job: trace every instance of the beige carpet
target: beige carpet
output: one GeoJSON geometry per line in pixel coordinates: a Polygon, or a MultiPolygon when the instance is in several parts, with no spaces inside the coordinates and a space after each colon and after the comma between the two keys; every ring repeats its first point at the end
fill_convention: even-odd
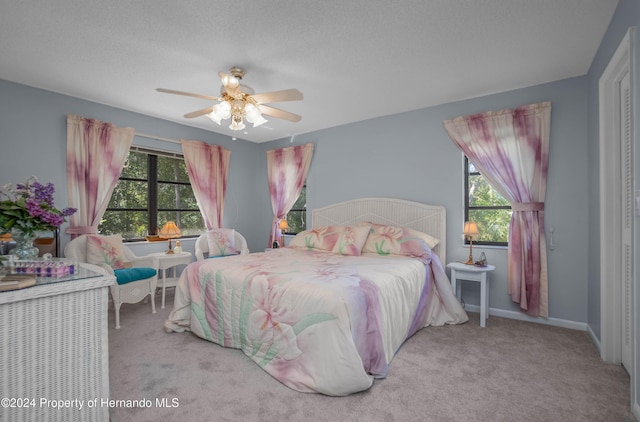
{"type": "MultiPolygon", "coordinates": [[[[470,313],[470,321],[462,326],[426,327],[406,342],[392,362],[387,379],[376,381],[368,391],[341,398],[296,392],[284,386],[263,371],[239,350],[226,349],[200,339],[189,333],[164,333],[162,325],[170,310],[170,305],[162,311],[157,296],[158,314],[150,314],[150,304],[123,305],[121,309],[121,330],[115,330],[111,310],[109,335],[111,400],[147,400],[142,403],[125,402],[111,410],[112,422],[137,421],[372,421],[635,421],[629,410],[629,377],[621,366],[603,364],[587,333],[495,317],[490,317],[484,330],[478,326],[478,314],[470,313]]],[[[173,304],[173,297],[168,295],[168,304],[173,304]]]]}

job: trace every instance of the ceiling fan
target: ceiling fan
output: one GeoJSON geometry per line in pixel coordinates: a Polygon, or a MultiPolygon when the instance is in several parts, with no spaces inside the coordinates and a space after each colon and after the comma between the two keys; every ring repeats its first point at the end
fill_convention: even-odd
{"type": "Polygon", "coordinates": [[[270,106],[265,104],[276,102],[302,100],[304,95],[296,89],[291,89],[255,94],[253,89],[240,83],[246,71],[239,67],[231,67],[228,74],[219,72],[222,83],[220,96],[203,95],[161,88],[157,88],[158,92],[188,96],[220,102],[206,108],[185,114],[184,118],[193,118],[205,115],[219,125],[221,121],[231,118],[231,123],[229,127],[232,130],[241,130],[245,128],[244,119],[255,127],[259,126],[267,122],[263,115],[269,116],[294,122],[301,121],[301,116],[270,106]]]}

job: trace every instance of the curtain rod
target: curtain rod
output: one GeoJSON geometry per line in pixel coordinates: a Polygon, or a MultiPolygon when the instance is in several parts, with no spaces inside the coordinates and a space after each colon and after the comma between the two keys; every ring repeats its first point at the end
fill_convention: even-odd
{"type": "Polygon", "coordinates": [[[136,132],[135,131],[135,136],[137,136],[150,139],[154,139],[168,142],[172,143],[181,144],[179,140],[152,135],[136,132]]]}

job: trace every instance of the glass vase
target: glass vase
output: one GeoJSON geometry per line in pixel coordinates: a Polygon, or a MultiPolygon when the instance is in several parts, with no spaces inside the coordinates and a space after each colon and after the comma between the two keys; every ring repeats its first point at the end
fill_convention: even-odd
{"type": "Polygon", "coordinates": [[[36,235],[32,233],[27,233],[17,230],[12,230],[11,234],[13,238],[17,245],[12,249],[11,253],[16,256],[21,260],[29,260],[36,259],[39,253],[39,249],[34,246],[34,242],[36,235]]]}

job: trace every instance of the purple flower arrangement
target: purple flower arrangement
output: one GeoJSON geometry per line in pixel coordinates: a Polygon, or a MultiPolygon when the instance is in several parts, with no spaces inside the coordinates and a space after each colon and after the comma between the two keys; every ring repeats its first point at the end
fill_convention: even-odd
{"type": "Polygon", "coordinates": [[[65,208],[61,210],[54,207],[54,201],[53,196],[55,191],[53,183],[42,184],[33,176],[24,184],[18,184],[14,187],[10,184],[4,186],[0,192],[0,233],[9,232],[16,230],[33,236],[36,232],[53,230],[65,222],[67,217],[78,211],[74,208],[65,208]]]}

